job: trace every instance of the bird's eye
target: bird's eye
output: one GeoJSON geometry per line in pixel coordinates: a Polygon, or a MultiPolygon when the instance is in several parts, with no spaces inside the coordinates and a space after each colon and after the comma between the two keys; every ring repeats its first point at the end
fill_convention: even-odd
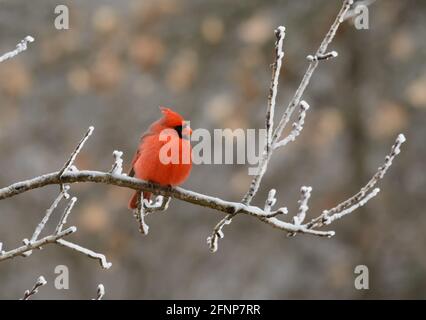
{"type": "Polygon", "coordinates": [[[180,126],[175,126],[174,128],[178,134],[180,136],[178,137],[182,139],[182,125],[178,125],[180,126]]]}

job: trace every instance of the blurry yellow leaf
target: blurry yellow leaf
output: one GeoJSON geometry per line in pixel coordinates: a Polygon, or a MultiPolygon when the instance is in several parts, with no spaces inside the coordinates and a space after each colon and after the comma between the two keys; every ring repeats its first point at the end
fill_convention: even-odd
{"type": "Polygon", "coordinates": [[[424,74],[417,79],[410,83],[406,89],[405,94],[410,103],[414,105],[415,107],[424,108],[426,107],[426,75],[424,74]]]}
{"type": "Polygon", "coordinates": [[[99,203],[93,202],[85,205],[81,210],[81,212],[78,217],[79,221],[78,224],[83,228],[89,232],[93,232],[93,233],[105,231],[105,229],[108,223],[108,217],[104,207],[99,203]]]}
{"type": "Polygon", "coordinates": [[[122,66],[120,61],[118,57],[114,54],[105,50],[98,53],[95,63],[91,71],[91,80],[95,88],[102,91],[113,89],[115,87],[117,87],[121,79],[122,71],[122,66]]]}
{"type": "Polygon", "coordinates": [[[144,69],[149,69],[159,64],[163,59],[165,51],[164,45],[162,41],[154,36],[142,35],[137,38],[131,43],[130,47],[129,52],[131,59],[144,69]]]}
{"type": "Polygon", "coordinates": [[[215,44],[219,43],[222,40],[224,32],[224,25],[222,20],[217,17],[210,16],[205,18],[202,22],[201,27],[201,32],[203,37],[208,43],[215,44]]]}
{"type": "Polygon", "coordinates": [[[188,90],[192,85],[197,76],[198,70],[198,56],[196,52],[192,50],[186,49],[179,53],[173,60],[166,76],[166,82],[168,86],[172,91],[177,92],[182,92],[188,90]]]}
{"type": "Polygon", "coordinates": [[[238,32],[240,39],[249,44],[257,45],[261,45],[267,42],[273,35],[273,28],[272,21],[269,15],[262,13],[258,13],[250,18],[244,22],[239,26],[238,32]]]}
{"type": "MultiPolygon", "coordinates": [[[[316,122],[317,127],[315,131],[315,135],[313,137],[313,142],[316,146],[321,148],[325,146],[330,144],[335,138],[342,131],[343,127],[343,120],[340,112],[333,108],[327,108],[319,111],[317,115],[318,119],[316,122]]],[[[309,119],[309,113],[308,116],[309,119]]]]}
{"type": "Polygon", "coordinates": [[[3,64],[0,69],[0,87],[3,92],[7,95],[14,97],[18,97],[28,93],[32,85],[31,75],[28,71],[26,67],[22,64],[21,60],[15,59],[3,64]]]}
{"type": "Polygon", "coordinates": [[[93,18],[93,24],[94,28],[97,32],[104,33],[110,33],[116,29],[119,23],[117,15],[115,10],[111,6],[105,5],[100,7],[96,10],[96,11],[93,18]]]}
{"type": "Polygon", "coordinates": [[[415,48],[415,44],[413,39],[409,32],[403,31],[395,32],[391,38],[390,46],[389,50],[392,58],[396,60],[405,60],[409,59],[413,52],[415,48]]]}
{"type": "Polygon", "coordinates": [[[67,78],[69,85],[75,92],[80,93],[84,93],[88,91],[90,87],[90,75],[89,73],[86,69],[79,67],[73,69],[68,73],[67,78]]]}
{"type": "Polygon", "coordinates": [[[389,101],[385,101],[379,106],[375,110],[374,116],[369,123],[370,133],[375,137],[380,139],[394,136],[400,132],[406,127],[407,123],[407,115],[403,107],[393,102],[389,101]]]}
{"type": "Polygon", "coordinates": [[[78,49],[79,41],[79,36],[80,34],[78,30],[70,29],[65,32],[60,32],[53,35],[49,37],[45,37],[41,39],[41,51],[42,61],[48,64],[52,64],[58,61],[65,56],[74,53],[78,49]]]}
{"type": "Polygon", "coordinates": [[[230,94],[225,93],[216,95],[207,101],[206,109],[208,113],[208,117],[212,122],[214,124],[218,125],[222,127],[224,121],[232,116],[234,112],[235,108],[235,104],[234,97],[230,94]]]}

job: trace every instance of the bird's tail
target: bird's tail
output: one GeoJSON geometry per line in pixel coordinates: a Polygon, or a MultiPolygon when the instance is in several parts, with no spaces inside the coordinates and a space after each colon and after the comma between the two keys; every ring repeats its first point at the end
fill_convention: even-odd
{"type": "MultiPolygon", "coordinates": [[[[128,204],[128,208],[132,210],[137,208],[138,196],[138,192],[135,192],[131,198],[128,204]]],[[[143,198],[146,199],[150,199],[152,194],[149,192],[143,192],[143,198]]]]}

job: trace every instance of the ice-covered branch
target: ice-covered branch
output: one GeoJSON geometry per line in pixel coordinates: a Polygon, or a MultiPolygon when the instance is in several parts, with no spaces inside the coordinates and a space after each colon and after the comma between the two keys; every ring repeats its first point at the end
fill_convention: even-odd
{"type": "Polygon", "coordinates": [[[283,56],[284,58],[283,44],[285,36],[285,27],[280,26],[275,30],[275,34],[277,38],[275,45],[276,56],[275,61],[272,66],[272,76],[268,99],[268,106],[266,116],[266,128],[267,132],[266,141],[266,152],[269,153],[272,145],[272,137],[274,117],[276,103],[276,99],[278,91],[278,85],[282,62],[283,56]]]}
{"type": "Polygon", "coordinates": [[[334,221],[352,212],[359,207],[365,204],[369,200],[378,194],[380,190],[379,188],[373,189],[376,185],[384,176],[392,164],[394,159],[401,151],[401,145],[407,140],[403,134],[399,134],[393,146],[392,146],[390,154],[385,157],[384,164],[378,168],[377,172],[373,176],[368,182],[358,193],[334,207],[328,210],[324,210],[322,214],[308,223],[307,226],[310,228],[315,228],[320,227],[325,224],[329,224],[334,221]]]}
{"type": "Polygon", "coordinates": [[[39,240],[32,242],[28,242],[22,246],[18,248],[8,251],[4,251],[0,256],[0,262],[9,259],[19,256],[21,256],[25,253],[31,250],[40,248],[47,244],[55,243],[59,240],[77,231],[76,227],[72,226],[62,231],[57,234],[47,236],[39,240]]]}
{"type": "Polygon", "coordinates": [[[30,240],[26,239],[23,240],[25,246],[6,252],[2,252],[0,249],[0,261],[16,257],[17,255],[27,256],[31,255],[33,248],[41,248],[44,244],[51,243],[55,243],[83,254],[93,259],[97,259],[102,267],[103,268],[107,269],[112,265],[106,259],[104,255],[95,252],[91,250],[65,240],[62,238],[71,233],[75,232],[76,228],[72,227],[62,231],[73,208],[77,200],[77,197],[72,197],[65,209],[59,222],[57,225],[53,234],[38,241],[39,236],[45,227],[54,211],[63,198],[70,198],[68,193],[70,186],[68,185],[64,186],[63,175],[69,173],[74,172],[78,172],[78,170],[69,171],[76,157],[81,150],[84,144],[93,132],[94,128],[90,127],[83,138],[79,143],[62,169],[55,174],[58,183],[61,187],[60,193],[55,199],[52,204],[46,212],[43,218],[36,228],[30,240]]]}
{"type": "Polygon", "coordinates": [[[49,219],[53,212],[56,208],[63,198],[65,198],[69,197],[68,193],[66,192],[70,189],[68,185],[63,191],[61,191],[57,197],[53,202],[51,206],[47,209],[45,215],[39,224],[36,228],[32,236],[30,241],[34,242],[35,241],[36,241],[38,237],[44,228],[49,219]]]}
{"type": "Polygon", "coordinates": [[[0,56],[0,63],[4,61],[14,57],[20,53],[26,50],[27,48],[28,43],[30,43],[34,41],[34,38],[31,36],[26,36],[21,42],[16,45],[16,49],[12,51],[6,53],[0,56]]]}
{"type": "Polygon", "coordinates": [[[105,289],[103,284],[99,284],[97,288],[97,297],[94,299],[92,300],[102,300],[103,296],[104,298],[105,293],[105,289]]]}
{"type": "Polygon", "coordinates": [[[66,224],[67,220],[67,219],[73,208],[77,200],[77,197],[73,197],[70,201],[65,209],[63,214],[55,230],[55,234],[57,234],[62,231],[63,226],[66,224]]]}
{"type": "Polygon", "coordinates": [[[338,55],[339,54],[335,51],[331,51],[323,54],[322,53],[318,53],[315,55],[309,55],[307,56],[307,60],[311,62],[316,61],[327,60],[332,58],[336,58],[338,55]]]}
{"type": "Polygon", "coordinates": [[[23,300],[29,300],[29,298],[37,293],[39,288],[47,284],[47,282],[43,276],[40,276],[37,280],[32,289],[30,290],[26,290],[22,299],[23,300]]]}
{"type": "MultiPolygon", "coordinates": [[[[165,187],[124,175],[113,175],[109,172],[81,170],[82,171],[68,171],[63,173],[61,178],[57,172],[47,174],[28,180],[16,183],[4,188],[0,189],[0,200],[14,196],[43,186],[65,183],[70,184],[80,182],[90,182],[106,184],[133,189],[133,190],[150,192],[162,197],[152,205],[145,204],[147,210],[153,206],[157,209],[166,207],[171,197],[196,205],[213,209],[230,215],[243,214],[251,216],[273,227],[289,233],[302,233],[320,236],[331,237],[335,232],[315,230],[323,224],[324,213],[307,224],[301,224],[285,222],[276,217],[288,212],[285,207],[272,211],[272,206],[276,203],[275,192],[271,189],[263,209],[258,207],[237,202],[231,202],[178,187],[165,187]]],[[[385,162],[367,185],[355,196],[332,209],[328,210],[328,215],[341,212],[359,202],[374,186],[383,176],[387,171],[396,155],[400,152],[400,146],[406,139],[400,134],[385,162]]],[[[57,240],[73,231],[70,228],[55,235],[47,237],[33,243],[31,242],[15,251],[0,255],[0,261],[10,257],[19,255],[34,248],[39,247],[46,243],[56,242],[80,252],[92,258],[99,259],[103,268],[109,265],[104,256],[63,240],[57,240]]],[[[230,222],[227,216],[217,224],[208,240],[212,251],[217,249],[217,240],[223,237],[223,227],[230,222]]],[[[304,202],[300,206],[298,215],[300,220],[306,212],[304,202]]],[[[303,201],[308,200],[307,192],[303,201]]],[[[342,216],[336,216],[336,219],[342,216]]]]}
{"type": "Polygon", "coordinates": [[[309,108],[309,104],[305,101],[303,99],[300,103],[300,109],[299,116],[297,122],[293,123],[293,128],[289,135],[280,141],[275,143],[273,146],[274,150],[275,149],[286,146],[289,142],[295,141],[295,140],[300,134],[303,129],[304,123],[306,117],[306,113],[309,108]]]}
{"type": "Polygon", "coordinates": [[[293,217],[294,223],[295,225],[299,225],[303,223],[305,219],[306,215],[306,211],[307,212],[309,208],[308,206],[308,202],[311,196],[312,187],[303,186],[301,189],[301,198],[298,202],[299,204],[299,208],[298,212],[294,218],[293,217]]]}
{"type": "MultiPolygon", "coordinates": [[[[87,131],[86,133],[72,153],[67,161],[59,172],[58,175],[60,179],[66,171],[67,172],[73,164],[77,156],[90,136],[92,135],[94,128],[93,126],[90,126],[87,131]]],[[[63,183],[62,185],[61,183],[61,189],[63,192],[64,187],[63,183]]]]}
{"type": "Polygon", "coordinates": [[[99,263],[103,269],[109,269],[112,265],[112,263],[108,262],[106,259],[105,255],[98,253],[86,248],[71,242],[67,241],[63,239],[59,239],[55,242],[62,246],[70,249],[80,253],[92,259],[98,260],[99,263]]]}
{"type": "Polygon", "coordinates": [[[146,216],[145,210],[145,206],[146,206],[148,202],[145,198],[144,200],[143,197],[142,192],[139,192],[138,195],[137,207],[134,210],[134,215],[138,223],[139,227],[139,232],[144,235],[147,235],[149,231],[149,226],[146,224],[145,219],[145,214],[146,216]]]}
{"type": "MultiPolygon", "coordinates": [[[[263,154],[258,165],[257,173],[252,180],[249,188],[242,200],[242,203],[249,205],[259,189],[261,182],[266,171],[274,149],[276,145],[281,146],[286,144],[298,135],[302,127],[297,130],[293,130],[288,139],[284,139],[280,141],[282,134],[288,123],[295,109],[301,102],[302,97],[320,60],[325,60],[337,56],[337,52],[333,51],[329,53],[326,53],[329,45],[333,40],[340,25],[344,20],[346,14],[353,4],[353,0],[344,0],[341,8],[330,28],[325,36],[316,52],[309,61],[309,65],[295,93],[284,112],[278,124],[274,130],[272,127],[274,125],[270,110],[275,110],[275,98],[277,91],[278,81],[274,80],[278,78],[276,70],[277,63],[274,63],[273,74],[266,116],[267,130],[268,128],[267,141],[263,154]],[[268,133],[273,130],[272,138],[268,133]]],[[[224,224],[222,219],[215,227],[211,236],[217,245],[218,230],[222,230],[224,224]]],[[[279,41],[284,38],[284,28],[278,28],[276,32],[279,41]]],[[[228,225],[237,213],[227,214],[228,225]]],[[[278,40],[276,46],[277,53],[281,52],[278,40]]],[[[302,123],[305,115],[303,114],[302,123]]],[[[281,68],[281,59],[279,65],[281,68]]],[[[277,54],[277,62],[279,56],[277,54]]]]}
{"type": "Polygon", "coordinates": [[[123,160],[122,158],[123,152],[115,150],[113,153],[114,161],[114,163],[111,170],[111,174],[119,175],[122,174],[123,168],[123,160]]]}

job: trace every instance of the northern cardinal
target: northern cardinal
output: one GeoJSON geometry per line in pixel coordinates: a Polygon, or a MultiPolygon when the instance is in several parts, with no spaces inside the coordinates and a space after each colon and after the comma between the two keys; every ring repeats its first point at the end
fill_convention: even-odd
{"type": "MultiPolygon", "coordinates": [[[[190,143],[190,136],[192,131],[188,125],[184,122],[184,118],[179,114],[168,108],[160,107],[163,117],[155,122],[149,127],[148,131],[143,134],[140,140],[139,146],[131,163],[132,167],[128,175],[147,181],[156,183],[165,186],[177,186],[184,182],[189,176],[192,166],[192,159],[191,155],[192,151],[190,143]],[[173,161],[170,163],[165,163],[162,149],[167,143],[172,153],[173,150],[178,151],[178,161],[173,161]]],[[[128,203],[129,209],[136,209],[138,200],[138,194],[136,191],[128,203]]],[[[143,192],[143,199],[150,199],[151,193],[147,192],[143,192]]]]}

